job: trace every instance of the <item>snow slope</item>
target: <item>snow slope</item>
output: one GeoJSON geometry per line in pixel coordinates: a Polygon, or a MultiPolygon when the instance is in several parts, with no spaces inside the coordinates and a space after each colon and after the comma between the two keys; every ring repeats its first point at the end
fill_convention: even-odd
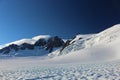
{"type": "Polygon", "coordinates": [[[117,25],[116,25],[99,33],[98,34],[84,35],[77,35],[75,39],[74,39],[69,43],[72,45],[67,46],[62,52],[61,54],[67,54],[67,53],[76,51],[82,49],[91,47],[97,45],[107,45],[112,42],[115,42],[117,40],[115,39],[120,39],[120,34],[119,36],[120,32],[120,24],[119,24],[117,25]]]}
{"type": "Polygon", "coordinates": [[[101,32],[97,34],[87,35],[77,35],[76,38],[71,41],[69,46],[68,46],[61,52],[51,53],[52,57],[54,55],[56,55],[60,57],[56,57],[52,59],[53,61],[62,63],[67,62],[90,62],[105,61],[109,61],[116,60],[120,59],[120,48],[119,50],[120,46],[120,24],[116,25],[101,32]]]}

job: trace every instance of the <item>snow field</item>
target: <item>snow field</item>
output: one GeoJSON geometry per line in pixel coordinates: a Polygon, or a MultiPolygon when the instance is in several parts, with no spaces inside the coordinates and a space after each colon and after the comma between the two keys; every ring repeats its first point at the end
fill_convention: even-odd
{"type": "Polygon", "coordinates": [[[17,68],[13,70],[0,70],[0,80],[120,80],[120,63],[118,62],[114,63],[109,63],[93,64],[63,64],[59,65],[61,64],[50,65],[42,66],[43,65],[39,66],[27,67],[22,67],[18,69],[17,68]]]}

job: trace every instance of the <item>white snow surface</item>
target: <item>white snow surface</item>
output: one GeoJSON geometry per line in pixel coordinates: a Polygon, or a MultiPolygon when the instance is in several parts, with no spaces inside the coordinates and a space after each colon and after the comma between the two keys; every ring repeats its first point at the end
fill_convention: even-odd
{"type": "Polygon", "coordinates": [[[39,57],[27,57],[25,58],[21,57],[19,58],[16,57],[14,58],[1,59],[0,62],[0,80],[119,80],[120,78],[120,61],[111,62],[97,63],[64,63],[55,63],[48,61],[50,60],[49,58],[39,57]]]}
{"type": "Polygon", "coordinates": [[[46,39],[46,40],[50,38],[52,36],[48,35],[40,35],[35,37],[34,37],[31,39],[38,41],[36,40],[42,39],[46,39]]]}
{"type": "Polygon", "coordinates": [[[30,39],[22,39],[20,40],[6,44],[6,45],[15,44],[20,45],[24,43],[33,44],[34,44],[36,40],[30,39]]]}

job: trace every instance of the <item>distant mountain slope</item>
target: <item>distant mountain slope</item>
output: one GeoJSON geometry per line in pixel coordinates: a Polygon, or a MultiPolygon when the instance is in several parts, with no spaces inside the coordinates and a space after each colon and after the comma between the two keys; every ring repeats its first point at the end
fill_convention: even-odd
{"type": "Polygon", "coordinates": [[[13,42],[7,44],[3,47],[0,49],[0,54],[1,56],[5,55],[3,56],[9,56],[7,55],[12,56],[38,56],[45,55],[53,51],[54,51],[54,49],[61,47],[64,43],[64,42],[61,38],[57,37],[59,36],[51,37],[47,35],[42,35],[34,37],[31,39],[23,39],[13,42]]]}

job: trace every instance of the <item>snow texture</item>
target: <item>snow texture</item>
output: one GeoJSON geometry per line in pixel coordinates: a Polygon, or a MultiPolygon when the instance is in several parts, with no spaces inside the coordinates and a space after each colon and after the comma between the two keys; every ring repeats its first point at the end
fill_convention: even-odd
{"type": "Polygon", "coordinates": [[[44,65],[40,60],[42,59],[35,57],[33,58],[22,58],[16,59],[18,58],[13,59],[3,60],[2,61],[0,65],[0,80],[120,80],[120,62],[107,62],[103,63],[85,64],[76,64],[78,63],[59,64],[55,63],[57,64],[44,63],[44,65]]]}

